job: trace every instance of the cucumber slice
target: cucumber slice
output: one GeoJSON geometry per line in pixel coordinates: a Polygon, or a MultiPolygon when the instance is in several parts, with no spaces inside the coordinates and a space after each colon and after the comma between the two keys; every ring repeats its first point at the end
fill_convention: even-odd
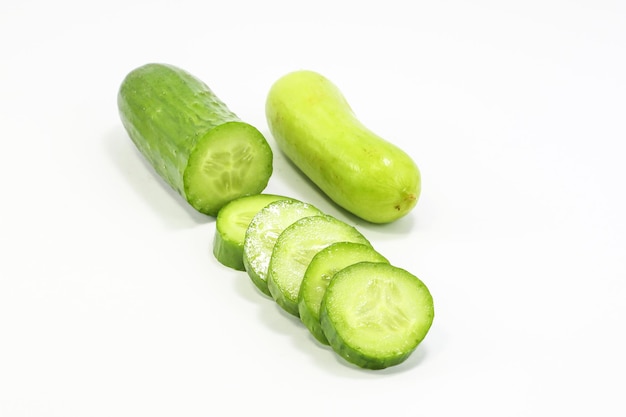
{"type": "Polygon", "coordinates": [[[288,197],[272,194],[256,194],[235,199],[224,206],[217,214],[215,225],[215,233],[213,241],[213,254],[220,263],[235,270],[244,271],[245,269],[243,262],[243,250],[246,231],[252,219],[258,212],[269,204],[275,201],[290,199],[288,197]]]}
{"type": "Polygon", "coordinates": [[[226,203],[242,196],[260,193],[266,187],[268,179],[272,171],[272,155],[263,136],[254,126],[241,122],[227,122],[212,129],[199,140],[190,156],[183,177],[185,195],[190,204],[205,213],[215,216],[226,203]]]}
{"type": "Polygon", "coordinates": [[[372,246],[353,242],[338,242],[330,245],[319,252],[313,257],[306,270],[300,286],[298,298],[298,309],[301,320],[319,342],[323,344],[328,344],[328,340],[324,334],[320,322],[320,308],[325,291],[334,274],[347,266],[364,261],[389,263],[387,259],[375,250],[372,246]]]}
{"type": "Polygon", "coordinates": [[[426,335],[434,319],[433,299],[428,289],[420,279],[403,269],[384,263],[361,262],[347,267],[336,273],[330,283],[323,298],[320,313],[321,326],[333,350],[347,361],[363,368],[374,369],[381,369],[401,363],[409,357],[426,335]]]}
{"type": "Polygon", "coordinates": [[[309,216],[321,215],[321,211],[312,205],[295,199],[274,201],[263,208],[252,218],[245,234],[243,252],[243,260],[244,268],[255,285],[263,293],[269,296],[271,295],[267,286],[267,276],[271,255],[278,236],[290,225],[299,219],[309,216]]]}
{"type": "Polygon", "coordinates": [[[298,303],[298,298],[301,282],[312,258],[321,250],[333,243],[344,241],[360,243],[370,245],[369,241],[354,227],[330,215],[323,214],[298,220],[284,230],[277,239],[270,260],[267,276],[267,284],[271,295],[282,308],[294,316],[299,316],[298,303]]]}

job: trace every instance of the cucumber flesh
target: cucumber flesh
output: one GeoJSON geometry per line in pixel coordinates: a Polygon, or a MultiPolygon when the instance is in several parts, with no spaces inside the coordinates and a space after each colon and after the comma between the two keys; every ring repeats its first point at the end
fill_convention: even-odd
{"type": "Polygon", "coordinates": [[[233,200],[242,196],[261,193],[265,188],[272,172],[272,153],[264,137],[255,127],[243,122],[227,122],[212,129],[199,140],[190,156],[184,174],[184,190],[189,203],[201,211],[210,215],[215,216],[224,205],[233,200]]]}
{"type": "Polygon", "coordinates": [[[216,217],[215,228],[215,232],[213,242],[213,255],[221,264],[230,268],[241,271],[245,270],[243,262],[243,249],[246,231],[252,219],[258,212],[269,204],[275,201],[290,199],[288,197],[272,194],[257,194],[238,198],[226,204],[218,213],[216,217]]]}
{"type": "Polygon", "coordinates": [[[388,263],[387,259],[375,250],[372,246],[353,242],[338,242],[330,245],[319,252],[313,257],[306,270],[300,286],[298,298],[298,309],[301,320],[319,342],[327,345],[328,341],[322,330],[320,322],[320,308],[324,294],[335,273],[346,267],[359,262],[383,262],[388,263]]]}
{"type": "Polygon", "coordinates": [[[345,241],[370,245],[369,241],[354,227],[330,215],[322,214],[301,219],[293,223],[283,231],[277,239],[270,260],[267,276],[267,283],[270,294],[274,299],[284,310],[293,315],[299,317],[298,300],[300,286],[306,270],[313,257],[321,250],[333,243],[345,241]]]}
{"type": "Polygon", "coordinates": [[[243,264],[248,275],[259,290],[266,295],[271,296],[267,284],[267,276],[271,255],[278,236],[291,224],[304,217],[320,215],[321,211],[312,205],[295,199],[274,201],[263,208],[252,218],[245,234],[243,250],[243,264]]]}
{"type": "Polygon", "coordinates": [[[323,298],[320,313],[321,326],[333,350],[347,361],[363,368],[374,369],[382,369],[402,363],[416,348],[426,335],[433,321],[434,315],[433,299],[428,289],[420,279],[403,269],[384,263],[361,262],[345,268],[336,273],[330,283],[323,298]]]}

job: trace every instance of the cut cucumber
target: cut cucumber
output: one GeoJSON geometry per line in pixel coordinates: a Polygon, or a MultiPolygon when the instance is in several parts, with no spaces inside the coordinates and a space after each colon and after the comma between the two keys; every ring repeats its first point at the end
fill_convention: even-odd
{"type": "Polygon", "coordinates": [[[267,276],[271,255],[278,236],[290,225],[303,217],[320,215],[321,211],[312,205],[295,199],[274,201],[260,210],[251,220],[245,234],[243,250],[243,261],[244,267],[253,282],[261,292],[269,296],[271,295],[267,286],[267,276]]]}
{"type": "Polygon", "coordinates": [[[213,253],[216,259],[222,264],[235,270],[244,271],[245,267],[243,263],[243,250],[246,231],[252,219],[258,212],[269,204],[275,201],[289,199],[288,197],[272,194],[256,194],[235,199],[224,206],[217,214],[215,225],[215,233],[213,241],[213,253]]]}
{"type": "Polygon", "coordinates": [[[272,171],[272,155],[264,138],[256,128],[243,122],[227,122],[212,129],[199,140],[190,156],[183,176],[185,195],[190,204],[206,214],[215,216],[225,204],[241,196],[257,194],[265,189],[272,171]]]}
{"type": "Polygon", "coordinates": [[[336,273],[330,283],[323,298],[320,313],[321,326],[333,350],[347,361],[363,368],[374,369],[381,369],[401,363],[409,357],[426,335],[433,321],[434,315],[433,299],[428,289],[420,279],[403,269],[384,263],[361,262],[347,267],[336,273]]]}
{"type": "Polygon", "coordinates": [[[235,198],[262,192],[267,185],[273,169],[273,153],[264,136],[254,127],[240,120],[209,88],[206,84],[182,69],[167,64],[151,63],[132,70],[124,79],[119,89],[117,101],[121,121],[130,138],[155,171],[195,209],[208,215],[215,216],[221,207],[235,198]]]}
{"type": "Polygon", "coordinates": [[[360,243],[370,245],[369,241],[354,227],[330,215],[323,214],[316,216],[306,217],[295,222],[285,229],[277,239],[270,259],[267,277],[267,284],[270,294],[281,307],[292,315],[299,316],[298,303],[298,298],[301,282],[312,258],[321,250],[333,243],[344,241],[360,243]]]}
{"type": "Polygon", "coordinates": [[[384,262],[388,264],[388,260],[369,245],[351,242],[337,242],[325,248],[316,254],[311,260],[301,283],[298,298],[298,307],[300,318],[316,339],[323,344],[328,344],[328,340],[324,334],[320,322],[320,308],[325,291],[335,273],[348,266],[360,262],[384,262]]]}

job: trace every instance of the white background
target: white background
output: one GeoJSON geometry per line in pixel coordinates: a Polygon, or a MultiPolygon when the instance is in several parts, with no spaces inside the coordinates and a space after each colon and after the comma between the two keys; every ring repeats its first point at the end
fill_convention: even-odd
{"type": "Polygon", "coordinates": [[[0,417],[288,415],[483,416],[625,416],[626,366],[626,197],[626,3],[620,0],[464,1],[411,2],[387,1],[132,1],[85,2],[24,0],[0,7],[0,182],[0,417]],[[313,339],[303,325],[256,291],[246,274],[218,265],[211,253],[215,219],[195,213],[152,172],[131,143],[119,121],[115,94],[127,72],[149,61],[178,65],[205,81],[234,112],[266,134],[275,151],[275,170],[266,191],[301,198],[358,227],[391,262],[416,274],[430,287],[436,302],[436,319],[426,339],[404,365],[374,372],[351,367],[313,339]],[[417,207],[408,217],[387,226],[372,226],[343,213],[287,163],[276,147],[265,123],[264,100],[271,84],[287,72],[301,68],[317,70],[339,86],[364,124],[410,153],[422,170],[423,190],[417,207]]]}

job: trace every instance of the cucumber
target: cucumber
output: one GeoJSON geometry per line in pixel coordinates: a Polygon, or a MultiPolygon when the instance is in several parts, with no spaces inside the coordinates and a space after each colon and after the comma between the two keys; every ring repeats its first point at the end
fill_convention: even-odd
{"type": "Polygon", "coordinates": [[[294,199],[275,201],[261,209],[251,220],[245,234],[243,250],[243,262],[245,270],[257,288],[265,295],[271,296],[267,284],[268,269],[272,252],[278,236],[292,223],[304,217],[318,215],[323,213],[313,205],[294,199]]]}
{"type": "Polygon", "coordinates": [[[300,319],[320,343],[328,345],[328,341],[320,325],[320,309],[323,297],[327,287],[335,273],[344,268],[355,263],[367,261],[388,263],[388,260],[369,245],[351,242],[336,242],[318,252],[311,260],[302,280],[298,296],[298,308],[300,319]]]}
{"type": "Polygon", "coordinates": [[[336,218],[326,214],[312,216],[300,219],[289,226],[278,236],[272,252],[267,274],[267,286],[272,297],[284,310],[293,315],[299,317],[298,299],[301,282],[312,258],[320,251],[330,244],[343,241],[360,243],[370,245],[369,241],[354,227],[336,218]]]}
{"type": "Polygon", "coordinates": [[[242,121],[201,81],[184,70],[168,64],[150,63],[132,70],[124,79],[118,91],[117,103],[122,124],[133,142],[157,173],[195,209],[202,213],[213,216],[228,202],[242,196],[260,193],[265,189],[273,170],[273,153],[264,136],[253,126],[242,121]]]}
{"type": "Polygon", "coordinates": [[[323,76],[313,71],[302,70],[290,73],[277,80],[271,87],[266,100],[265,112],[270,131],[281,151],[314,183],[335,203],[358,217],[373,223],[389,223],[406,215],[416,206],[421,190],[421,174],[413,159],[403,150],[374,133],[361,123],[338,88],[323,76]]]}
{"type": "Polygon", "coordinates": [[[238,198],[228,203],[220,209],[217,215],[215,225],[215,232],[213,242],[213,255],[220,263],[235,270],[244,271],[245,267],[243,261],[243,250],[246,231],[252,219],[258,212],[269,204],[275,201],[290,199],[288,197],[272,194],[257,194],[238,198]]]}
{"type": "Polygon", "coordinates": [[[320,313],[320,320],[323,331],[333,350],[347,361],[360,367],[371,369],[381,369],[400,364],[409,357],[426,335],[432,324],[434,317],[433,299],[428,289],[420,279],[403,269],[384,263],[361,262],[345,268],[336,273],[327,288],[323,298],[320,313]]]}

